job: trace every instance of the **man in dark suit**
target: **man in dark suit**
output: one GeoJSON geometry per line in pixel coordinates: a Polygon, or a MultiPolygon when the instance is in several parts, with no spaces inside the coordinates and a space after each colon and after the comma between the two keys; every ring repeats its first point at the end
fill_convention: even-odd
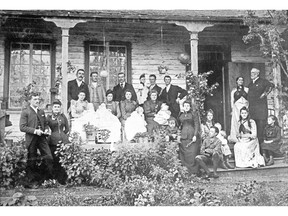
{"type": "Polygon", "coordinates": [[[248,96],[250,115],[251,119],[255,120],[257,127],[257,135],[259,140],[259,144],[263,142],[263,134],[265,125],[267,120],[268,114],[267,96],[271,91],[274,87],[274,84],[265,79],[259,77],[260,72],[257,68],[252,68],[251,73],[251,81],[248,86],[249,90],[248,92],[248,96]]]}
{"type": "Polygon", "coordinates": [[[37,149],[39,149],[42,158],[44,162],[47,167],[47,177],[52,179],[52,164],[53,160],[52,156],[46,137],[48,134],[48,127],[44,111],[38,108],[39,106],[39,97],[36,93],[32,93],[29,99],[30,104],[27,108],[22,111],[20,119],[20,124],[19,124],[21,132],[25,132],[25,143],[28,150],[27,172],[27,176],[30,183],[36,180],[36,171],[37,149]]]}
{"type": "Polygon", "coordinates": [[[120,83],[113,87],[113,100],[119,102],[125,100],[125,96],[124,94],[127,89],[131,90],[132,94],[132,96],[131,100],[133,100],[137,102],[137,96],[133,86],[125,81],[125,74],[123,73],[119,73],[118,76],[118,82],[120,83]]]}
{"type": "Polygon", "coordinates": [[[149,76],[149,81],[150,83],[148,95],[147,100],[150,100],[150,95],[152,90],[158,91],[157,92],[157,97],[159,98],[162,88],[157,85],[156,82],[156,75],[152,74],[149,76]]]}
{"type": "Polygon", "coordinates": [[[179,115],[180,109],[179,103],[180,99],[182,99],[187,95],[187,91],[178,86],[174,85],[171,84],[171,77],[167,75],[164,77],[164,81],[166,86],[162,91],[159,98],[162,102],[167,104],[169,107],[170,112],[171,110],[171,115],[177,119],[178,115],[179,115]]]}
{"type": "Polygon", "coordinates": [[[84,91],[85,93],[85,99],[83,100],[88,100],[86,101],[90,102],[90,97],[88,85],[84,82],[84,75],[85,71],[82,69],[78,69],[76,73],[76,79],[72,80],[68,82],[68,104],[67,108],[69,109],[71,100],[78,100],[78,95],[80,91],[84,91]]]}

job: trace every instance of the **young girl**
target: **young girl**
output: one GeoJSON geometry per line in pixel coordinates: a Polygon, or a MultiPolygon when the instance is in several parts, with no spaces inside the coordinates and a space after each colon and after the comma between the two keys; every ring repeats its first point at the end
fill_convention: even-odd
{"type": "Polygon", "coordinates": [[[214,114],[213,110],[209,109],[206,113],[206,118],[205,122],[201,124],[201,136],[202,140],[203,140],[208,137],[209,133],[211,127],[214,126],[215,122],[214,121],[214,114]]]}
{"type": "Polygon", "coordinates": [[[157,114],[155,115],[154,120],[156,122],[160,124],[161,125],[167,125],[168,123],[168,119],[170,118],[171,114],[171,112],[169,110],[169,106],[164,103],[161,106],[161,108],[157,114]]]}
{"type": "Polygon", "coordinates": [[[175,118],[174,117],[170,117],[168,120],[168,127],[166,129],[166,141],[173,141],[171,142],[177,141],[175,142],[180,142],[180,131],[177,126],[177,122],[175,118]]]}
{"type": "Polygon", "coordinates": [[[263,152],[263,156],[265,160],[266,165],[269,166],[274,164],[274,161],[273,154],[279,155],[283,154],[280,152],[281,142],[281,130],[279,126],[277,117],[273,115],[270,115],[267,120],[267,124],[264,130],[264,141],[261,145],[261,148],[263,152]]]}
{"type": "Polygon", "coordinates": [[[230,149],[228,145],[227,139],[226,138],[227,136],[225,131],[221,129],[223,128],[222,127],[220,123],[215,123],[215,128],[216,126],[219,130],[219,134],[218,132],[217,138],[220,139],[221,143],[222,143],[221,148],[221,150],[223,154],[223,165],[222,165],[224,168],[233,169],[235,168],[231,166],[229,162],[229,158],[232,154],[230,149]]]}

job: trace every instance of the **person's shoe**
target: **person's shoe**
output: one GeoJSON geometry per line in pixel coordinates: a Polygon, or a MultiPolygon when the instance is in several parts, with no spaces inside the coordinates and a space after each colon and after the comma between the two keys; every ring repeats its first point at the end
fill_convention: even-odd
{"type": "Polygon", "coordinates": [[[270,166],[274,164],[274,159],[273,158],[269,160],[267,164],[267,166],[270,166]]]}
{"type": "Polygon", "coordinates": [[[211,173],[207,176],[209,176],[209,178],[215,178],[213,179],[220,178],[218,177],[220,176],[215,173],[211,173]]]}
{"type": "Polygon", "coordinates": [[[226,167],[229,169],[235,169],[235,167],[230,164],[228,160],[225,162],[226,167]]]}
{"type": "Polygon", "coordinates": [[[264,153],[263,155],[265,163],[266,165],[269,161],[269,160],[264,153]]]}
{"type": "Polygon", "coordinates": [[[225,161],[221,161],[219,165],[220,168],[225,169],[227,170],[228,168],[224,162],[225,161]]]}

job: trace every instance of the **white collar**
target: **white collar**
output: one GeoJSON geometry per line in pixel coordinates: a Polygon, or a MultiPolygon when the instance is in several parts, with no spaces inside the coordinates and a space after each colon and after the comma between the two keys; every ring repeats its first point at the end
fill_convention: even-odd
{"type": "Polygon", "coordinates": [[[79,88],[80,86],[83,82],[83,80],[81,81],[80,82],[77,78],[76,81],[78,85],[79,88]]]}
{"type": "Polygon", "coordinates": [[[170,83],[167,87],[166,85],[166,91],[168,92],[171,86],[171,85],[170,83]]]}
{"type": "Polygon", "coordinates": [[[98,82],[91,82],[91,87],[92,85],[95,89],[98,85],[98,82]]]}
{"type": "Polygon", "coordinates": [[[253,83],[255,83],[257,79],[258,81],[259,77],[259,75],[257,78],[253,79],[253,83]]]}
{"type": "Polygon", "coordinates": [[[30,106],[35,112],[36,113],[37,113],[38,107],[34,108],[31,104],[30,106]]]}
{"type": "Polygon", "coordinates": [[[121,85],[123,85],[124,88],[126,83],[125,81],[121,84],[120,82],[119,84],[121,88],[121,85]]]}

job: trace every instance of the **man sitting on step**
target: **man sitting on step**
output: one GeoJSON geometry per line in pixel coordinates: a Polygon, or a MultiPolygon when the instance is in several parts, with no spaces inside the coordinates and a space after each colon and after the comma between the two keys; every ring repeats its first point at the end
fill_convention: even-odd
{"type": "Polygon", "coordinates": [[[222,154],[221,147],[222,144],[219,138],[217,138],[218,132],[219,134],[219,130],[216,126],[212,126],[209,131],[209,136],[204,140],[200,150],[200,155],[195,156],[195,159],[198,164],[206,173],[206,178],[212,177],[213,178],[218,178],[217,171],[218,166],[219,162],[222,158],[222,154]],[[213,173],[210,172],[208,166],[207,168],[207,163],[212,160],[213,166],[213,173]]]}

